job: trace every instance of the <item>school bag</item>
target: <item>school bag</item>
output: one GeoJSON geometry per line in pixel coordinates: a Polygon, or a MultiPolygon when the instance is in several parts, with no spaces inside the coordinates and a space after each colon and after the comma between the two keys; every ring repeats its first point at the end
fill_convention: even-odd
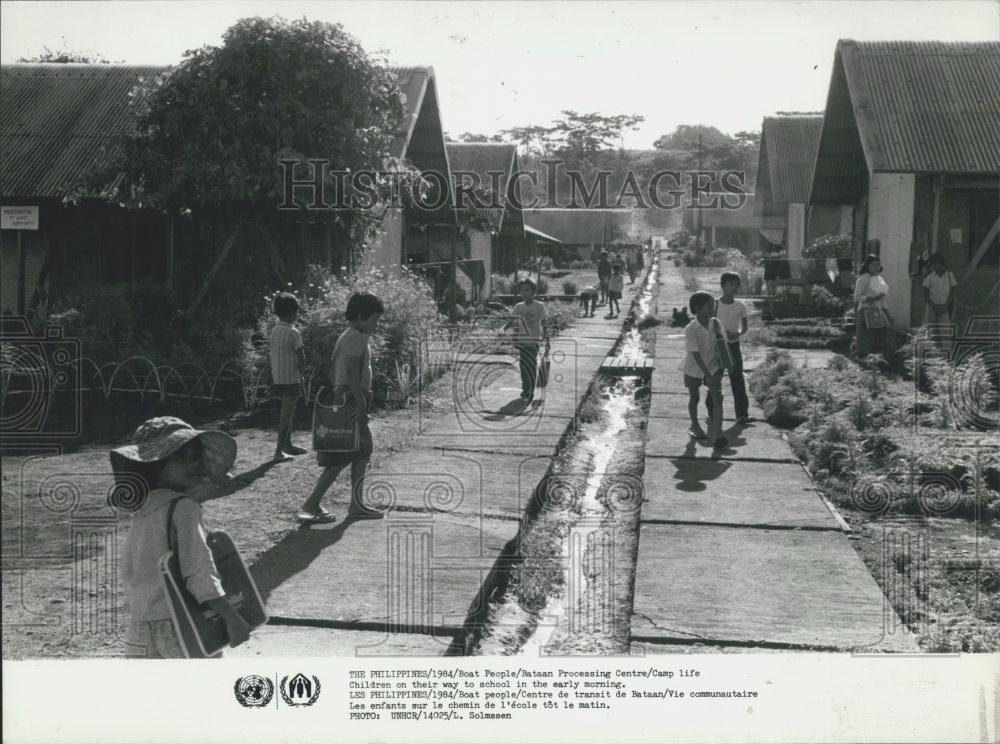
{"type": "MultiPolygon", "coordinates": [[[[230,644],[223,618],[206,606],[199,603],[187,589],[180,567],[177,537],[173,517],[177,502],[186,497],[180,497],[170,502],[167,513],[168,544],[170,549],[161,556],[159,563],[160,577],[173,624],[186,658],[209,658],[217,656],[230,644]]],[[[220,577],[226,599],[246,621],[252,630],[268,622],[265,606],[253,579],[229,535],[221,531],[210,531],[207,536],[207,542],[220,577]]]]}
{"type": "MultiPolygon", "coordinates": [[[[354,417],[355,409],[350,391],[346,390],[339,394],[334,389],[322,388],[316,398],[313,413],[313,449],[318,452],[350,453],[361,449],[362,443],[360,422],[354,417]]],[[[335,347],[332,363],[335,369],[337,353],[339,349],[335,347]]]]}
{"type": "Polygon", "coordinates": [[[547,339],[546,344],[546,348],[541,362],[538,367],[538,371],[536,383],[536,387],[541,388],[545,388],[548,382],[551,364],[550,357],[550,343],[547,339]]]}
{"type": "Polygon", "coordinates": [[[730,352],[727,337],[720,320],[717,316],[718,306],[718,300],[716,300],[712,319],[713,336],[716,349],[720,364],[725,371],[730,372],[735,368],[735,363],[730,352]]]}

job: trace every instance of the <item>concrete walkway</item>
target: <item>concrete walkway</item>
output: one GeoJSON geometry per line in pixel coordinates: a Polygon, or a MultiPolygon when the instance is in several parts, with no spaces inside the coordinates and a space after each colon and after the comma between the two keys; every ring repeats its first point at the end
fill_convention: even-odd
{"type": "MultiPolygon", "coordinates": [[[[476,603],[481,588],[504,547],[517,533],[525,506],[550,465],[551,459],[594,375],[620,335],[624,315],[610,319],[582,318],[552,341],[550,383],[537,405],[525,410],[518,402],[520,377],[514,357],[469,354],[456,367],[454,395],[434,409],[454,414],[438,418],[432,428],[424,425],[410,448],[388,458],[366,480],[366,503],[389,511],[385,520],[340,522],[295,530],[262,555],[251,568],[272,615],[272,623],[258,630],[246,645],[226,652],[233,657],[318,655],[415,656],[442,655],[476,603]]],[[[639,289],[639,283],[626,287],[622,303],[625,310],[639,289]]],[[[342,498],[334,512],[341,515],[347,507],[342,498]]]]}
{"type": "MultiPolygon", "coordinates": [[[[750,414],[758,420],[750,426],[737,426],[732,417],[732,395],[724,379],[725,433],[731,445],[715,455],[709,445],[688,438],[687,396],[679,366],[684,354],[683,330],[662,326],[658,329],[645,462],[645,501],[642,508],[632,627],[634,653],[674,653],[692,649],[692,644],[751,650],[786,649],[836,649],[864,651],[916,651],[912,636],[886,633],[883,628],[902,627],[873,577],[851,545],[838,520],[817,493],[787,444],[752,402],[750,414]]],[[[662,260],[658,316],[669,319],[672,308],[686,306],[688,296],[677,270],[662,260]]],[[[706,417],[702,399],[699,415],[706,417]]]]}

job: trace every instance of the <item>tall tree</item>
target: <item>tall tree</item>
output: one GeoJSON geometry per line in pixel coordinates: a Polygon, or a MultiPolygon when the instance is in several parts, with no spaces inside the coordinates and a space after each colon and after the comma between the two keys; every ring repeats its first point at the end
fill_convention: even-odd
{"type": "MultiPolygon", "coordinates": [[[[373,58],[339,24],[259,17],[242,19],[225,32],[221,46],[205,46],[187,53],[180,64],[134,91],[135,130],[127,140],[118,166],[125,172],[111,198],[121,202],[220,217],[230,228],[201,292],[232,247],[238,232],[264,240],[278,276],[282,274],[282,258],[275,239],[281,223],[306,217],[304,205],[298,212],[279,211],[279,205],[298,204],[286,198],[286,171],[278,161],[294,161],[296,180],[309,180],[315,175],[307,159],[322,159],[329,166],[324,171],[327,200],[332,201],[339,186],[335,171],[382,170],[388,159],[392,135],[398,130],[404,114],[397,79],[381,59],[373,58]]],[[[338,235],[336,242],[357,247],[371,236],[378,220],[372,210],[359,207],[333,211],[319,207],[308,212],[309,222],[324,223],[338,235]]],[[[308,202],[309,191],[300,188],[295,193],[308,202]]]]}

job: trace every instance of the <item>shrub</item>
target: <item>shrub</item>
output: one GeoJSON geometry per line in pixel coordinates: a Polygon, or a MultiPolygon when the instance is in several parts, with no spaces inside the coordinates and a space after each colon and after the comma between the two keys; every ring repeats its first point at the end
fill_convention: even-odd
{"type": "Polygon", "coordinates": [[[814,472],[823,470],[833,475],[849,474],[856,471],[857,458],[855,454],[855,444],[858,437],[852,426],[838,417],[834,417],[821,426],[808,441],[807,447],[810,454],[810,466],[814,472]]]}
{"type": "Polygon", "coordinates": [[[548,271],[552,270],[553,266],[553,259],[548,256],[543,256],[540,260],[540,266],[542,271],[548,271]]]}
{"type": "Polygon", "coordinates": [[[576,305],[572,302],[551,301],[546,303],[546,325],[550,329],[550,333],[561,331],[572,325],[576,317],[576,305]]]}
{"type": "Polygon", "coordinates": [[[704,265],[703,258],[700,253],[694,250],[686,250],[680,255],[684,265],[688,267],[692,267],[704,265]]]}
{"type": "Polygon", "coordinates": [[[816,238],[803,249],[803,258],[812,259],[845,258],[851,255],[852,241],[851,235],[825,235],[816,238]]]}
{"type": "Polygon", "coordinates": [[[841,317],[846,312],[848,305],[847,301],[834,295],[830,290],[821,285],[813,285],[811,291],[811,296],[816,310],[824,317],[841,317]]]}
{"type": "Polygon", "coordinates": [[[493,274],[492,277],[492,282],[495,292],[499,294],[515,294],[513,286],[512,278],[503,275],[493,274]]]}
{"type": "Polygon", "coordinates": [[[576,259],[569,262],[569,268],[576,270],[586,270],[595,268],[594,262],[590,260],[584,260],[576,259]]]}
{"type": "MultiPolygon", "coordinates": [[[[356,292],[368,291],[382,299],[385,309],[379,329],[371,340],[375,395],[385,399],[389,390],[409,380],[415,382],[418,376],[428,377],[439,372],[439,359],[430,360],[427,351],[429,346],[440,346],[439,325],[444,319],[438,312],[431,288],[424,280],[403,267],[398,275],[387,274],[372,266],[342,279],[331,277],[318,284],[298,292],[302,306],[299,323],[307,357],[307,365],[315,368],[326,367],[329,363],[336,340],[348,325],[344,315],[348,299],[356,292]]],[[[276,320],[270,310],[273,295],[262,299],[262,318],[256,330],[267,337],[276,320]]],[[[397,397],[403,397],[402,391],[396,390],[397,397]]],[[[265,353],[259,363],[266,364],[265,353]]]]}
{"type": "Polygon", "coordinates": [[[740,276],[741,287],[740,294],[761,295],[764,284],[762,267],[737,251],[731,251],[727,268],[740,276]]]}
{"type": "Polygon", "coordinates": [[[726,249],[720,248],[716,248],[711,253],[707,262],[707,265],[716,268],[721,268],[726,267],[729,263],[729,253],[726,249]]]}
{"type": "Polygon", "coordinates": [[[577,284],[574,280],[570,279],[563,280],[561,285],[563,290],[563,293],[567,295],[576,295],[578,290],[577,284]]]}

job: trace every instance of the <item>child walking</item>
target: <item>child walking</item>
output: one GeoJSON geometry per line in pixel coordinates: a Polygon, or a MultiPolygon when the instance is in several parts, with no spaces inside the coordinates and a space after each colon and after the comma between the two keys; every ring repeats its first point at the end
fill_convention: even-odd
{"type": "Polygon", "coordinates": [[[131,615],[125,656],[132,658],[185,658],[161,584],[158,560],[170,549],[168,516],[170,504],[176,501],[172,521],[176,534],[179,565],[188,590],[194,598],[216,612],[225,622],[231,646],[235,647],[249,639],[249,626],[226,598],[207,540],[200,502],[215,492],[215,484],[224,480],[236,457],[236,443],[229,435],[218,431],[202,431],[175,417],[157,417],[147,421],[136,430],[131,445],[115,449],[110,454],[112,468],[120,485],[132,491],[137,505],[125,542],[121,565],[123,583],[128,593],[131,615]]]}
{"type": "Polygon", "coordinates": [[[620,312],[620,300],[623,294],[624,282],[624,278],[622,272],[622,268],[620,264],[615,264],[613,268],[613,273],[609,281],[608,287],[609,307],[609,317],[616,317],[620,312]]]}
{"type": "Polygon", "coordinates": [[[715,346],[715,334],[721,331],[718,320],[712,317],[714,299],[708,292],[696,292],[690,297],[689,308],[696,316],[685,328],[685,356],[681,365],[685,385],[689,393],[688,409],[691,422],[690,435],[694,438],[711,440],[715,449],[725,448],[729,442],[722,434],[722,405],[721,382],[722,370],[715,346]],[[710,404],[709,430],[707,435],[699,424],[698,417],[699,389],[703,385],[707,387],[710,404]]]}
{"type": "Polygon", "coordinates": [[[293,459],[295,455],[305,454],[307,450],[294,445],[291,440],[296,403],[301,393],[305,363],[304,346],[299,332],[293,325],[298,316],[299,306],[297,298],[291,293],[283,292],[274,299],[274,313],[279,319],[270,332],[269,341],[273,394],[281,400],[277,440],[273,460],[279,462],[293,459]]]}
{"type": "Polygon", "coordinates": [[[598,290],[594,285],[589,285],[580,292],[579,297],[580,308],[583,310],[583,317],[594,317],[595,312],[598,300],[598,290]]]}
{"type": "MultiPolygon", "coordinates": [[[[721,323],[724,330],[730,355],[733,361],[733,367],[728,371],[733,395],[737,423],[743,425],[750,423],[749,404],[746,388],[740,342],[740,337],[748,331],[749,314],[745,305],[734,297],[741,284],[739,275],[732,272],[724,272],[720,279],[722,294],[715,304],[715,315],[721,323]]],[[[707,403],[711,414],[712,398],[708,397],[707,403]]]]}
{"type": "Polygon", "coordinates": [[[519,290],[523,301],[516,304],[511,312],[511,317],[501,331],[502,333],[512,326],[518,326],[518,332],[514,339],[518,354],[522,391],[520,397],[526,403],[532,400],[536,383],[538,351],[545,336],[544,322],[546,317],[546,309],[544,304],[534,300],[536,288],[535,283],[530,279],[523,279],[519,284],[519,290]]]}
{"type": "Polygon", "coordinates": [[[351,465],[352,496],[348,513],[349,518],[384,518],[384,512],[366,507],[362,501],[365,472],[373,449],[372,435],[368,423],[372,384],[372,372],[369,339],[376,330],[385,308],[381,300],[369,292],[354,293],[348,302],[345,313],[349,326],[339,337],[333,349],[329,380],[334,400],[341,400],[347,397],[354,403],[355,413],[360,424],[361,448],[352,452],[317,452],[318,464],[324,468],[312,492],[303,504],[297,517],[304,523],[323,523],[335,521],[335,517],[321,507],[321,500],[344,467],[351,465]]]}

